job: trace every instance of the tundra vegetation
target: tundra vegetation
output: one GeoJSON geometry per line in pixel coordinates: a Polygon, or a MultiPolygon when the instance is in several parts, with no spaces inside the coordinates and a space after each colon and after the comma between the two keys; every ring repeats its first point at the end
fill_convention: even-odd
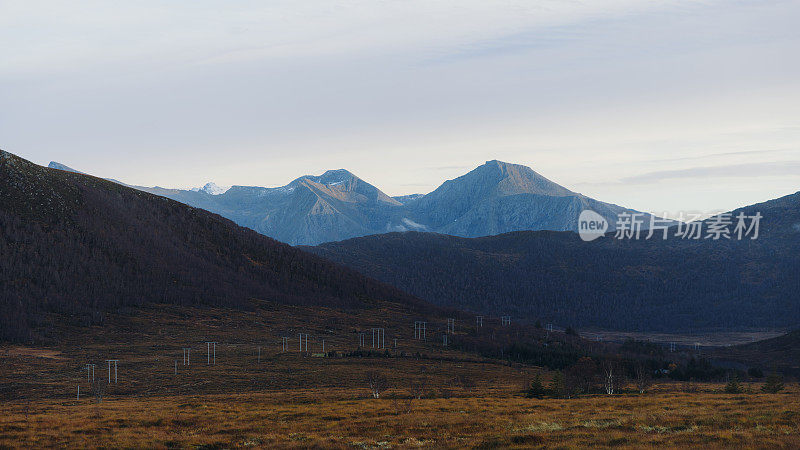
{"type": "Polygon", "coordinates": [[[629,349],[650,347],[643,344],[600,344],[593,350],[572,340],[581,338],[530,327],[531,336],[521,326],[505,333],[499,325],[487,325],[485,332],[494,331],[495,342],[519,334],[527,343],[527,354],[510,350],[524,348],[505,342],[503,351],[477,346],[479,351],[467,351],[472,333],[458,326],[450,347],[444,348],[438,340],[413,341],[413,321],[399,323],[400,310],[353,311],[260,304],[249,311],[189,308],[165,305],[147,306],[132,314],[107,314],[105,325],[86,328],[64,323],[51,325],[62,340],[48,344],[0,346],[2,361],[0,376],[0,447],[276,447],[446,447],[619,446],[632,448],[652,445],[725,447],[750,446],[795,448],[800,445],[800,389],[793,380],[769,369],[730,372],[716,368],[700,355],[680,351],[655,358],[629,349]],[[399,336],[397,349],[358,348],[358,323],[384,325],[388,337],[399,336]],[[119,359],[119,381],[109,383],[105,359],[119,359]],[[217,340],[217,365],[207,365],[206,340],[217,340]],[[296,335],[301,328],[310,335],[308,352],[300,352],[296,335]],[[562,347],[561,353],[532,358],[534,351],[562,347]],[[87,379],[86,363],[97,363],[94,383],[87,379]],[[189,366],[182,363],[183,347],[193,347],[189,366]],[[536,347],[537,332],[549,339],[547,347],[536,347]],[[282,352],[283,336],[290,336],[290,351],[282,352]],[[329,352],[317,353],[323,336],[329,352]],[[525,363],[526,356],[549,364],[525,363]]]}

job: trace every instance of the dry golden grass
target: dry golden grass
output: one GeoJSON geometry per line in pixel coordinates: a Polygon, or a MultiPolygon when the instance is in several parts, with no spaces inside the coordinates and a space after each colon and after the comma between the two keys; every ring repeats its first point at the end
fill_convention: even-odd
{"type": "Polygon", "coordinates": [[[455,448],[616,446],[800,448],[800,392],[795,385],[781,394],[722,394],[720,385],[700,385],[699,393],[682,393],[679,384],[660,384],[644,395],[591,396],[568,400],[523,398],[521,393],[540,368],[509,364],[443,348],[440,343],[412,341],[413,317],[399,317],[398,311],[325,312],[268,305],[253,311],[195,310],[161,307],[132,315],[108,317],[108,327],[86,329],[63,324],[53,333],[65,337],[59,344],[41,347],[0,346],[0,447],[21,448],[62,447],[302,447],[347,448],[420,447],[455,448]],[[387,344],[396,336],[400,347],[391,356],[317,358],[296,351],[281,353],[279,336],[311,332],[314,346],[326,338],[326,346],[344,352],[357,347],[357,330],[377,325],[386,327],[387,344]],[[107,378],[104,358],[120,358],[119,383],[111,386],[100,404],[91,395],[83,364],[97,363],[96,378],[107,378]],[[372,399],[364,376],[367,371],[382,372],[390,383],[380,399],[372,399]],[[205,366],[205,340],[218,340],[217,366],[205,366]],[[181,360],[183,346],[193,347],[192,365],[174,372],[174,359],[181,360]],[[80,384],[83,396],[76,401],[75,390],[80,384]],[[256,353],[259,346],[263,348],[260,364],[256,353]],[[415,390],[413,382],[422,380],[424,385],[415,390]],[[422,399],[411,398],[417,389],[422,399]]]}
{"type": "MultiPolygon", "coordinates": [[[[538,446],[558,447],[613,446],[625,447],[660,446],[666,447],[793,448],[800,446],[800,404],[797,390],[775,395],[752,394],[748,395],[662,393],[650,395],[533,400],[502,392],[466,397],[408,400],[393,398],[370,399],[364,390],[305,390],[291,392],[139,398],[111,398],[97,405],[91,401],[39,401],[32,404],[18,402],[4,403],[0,410],[0,446],[17,447],[252,447],[302,447],[365,448],[430,446],[444,448],[538,446]]],[[[402,390],[395,390],[396,396],[406,396],[402,390]]]]}

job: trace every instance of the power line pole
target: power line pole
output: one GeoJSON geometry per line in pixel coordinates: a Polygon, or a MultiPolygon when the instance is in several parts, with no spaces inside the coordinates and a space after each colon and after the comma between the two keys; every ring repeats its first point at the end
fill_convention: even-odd
{"type": "Polygon", "coordinates": [[[87,374],[87,382],[91,382],[90,383],[95,381],[95,371],[94,373],[95,364],[86,364],[87,374]]]}
{"type": "Polygon", "coordinates": [[[426,328],[427,322],[421,321],[415,321],[415,336],[414,334],[415,339],[420,340],[426,340],[426,328]]]}
{"type": "Polygon", "coordinates": [[[300,352],[306,351],[307,353],[308,349],[308,334],[306,333],[299,333],[300,346],[299,349],[300,352]]]}
{"type": "Polygon", "coordinates": [[[117,381],[117,364],[119,360],[115,359],[110,359],[112,360],[105,360],[108,364],[108,382],[111,383],[111,365],[113,362],[114,368],[114,382],[116,385],[117,381]]]}
{"type": "Polygon", "coordinates": [[[216,363],[216,346],[217,342],[206,342],[207,346],[207,365],[212,365],[211,360],[211,348],[213,345],[213,365],[217,364],[216,363]]]}
{"type": "Polygon", "coordinates": [[[372,328],[372,348],[378,349],[385,348],[385,332],[383,328],[372,328]]]}

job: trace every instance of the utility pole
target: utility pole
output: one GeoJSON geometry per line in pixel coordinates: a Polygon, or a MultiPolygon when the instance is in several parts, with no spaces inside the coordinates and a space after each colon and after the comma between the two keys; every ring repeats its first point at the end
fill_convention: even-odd
{"type": "Polygon", "coordinates": [[[414,334],[415,339],[420,340],[426,340],[426,328],[427,322],[421,321],[415,321],[415,336],[414,334]]]}
{"type": "Polygon", "coordinates": [[[212,365],[211,360],[211,355],[212,345],[213,347],[213,365],[217,364],[216,363],[216,346],[217,342],[206,342],[207,344],[207,365],[212,365]]]}
{"type": "Polygon", "coordinates": [[[95,371],[94,373],[95,364],[86,364],[87,374],[87,382],[91,382],[90,383],[95,381],[95,371]]]}
{"type": "Polygon", "coordinates": [[[105,360],[108,364],[108,379],[109,385],[111,382],[111,365],[113,362],[114,368],[114,382],[116,385],[117,381],[117,364],[119,360],[115,359],[110,359],[112,360],[105,360]]]}
{"type": "Polygon", "coordinates": [[[372,328],[372,348],[378,349],[385,348],[385,332],[383,328],[372,328]]]}

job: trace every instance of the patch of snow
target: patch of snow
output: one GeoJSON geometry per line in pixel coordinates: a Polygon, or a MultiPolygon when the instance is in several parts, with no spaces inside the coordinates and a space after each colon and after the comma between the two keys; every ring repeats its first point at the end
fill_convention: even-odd
{"type": "Polygon", "coordinates": [[[192,188],[191,191],[196,192],[204,192],[211,195],[218,195],[223,194],[228,191],[231,187],[221,187],[212,182],[209,182],[201,188],[192,188]]]}
{"type": "Polygon", "coordinates": [[[405,232],[409,230],[404,226],[402,225],[391,225],[391,223],[387,223],[386,230],[388,232],[405,232]]]}
{"type": "Polygon", "coordinates": [[[417,230],[426,230],[427,226],[417,223],[412,220],[407,218],[403,218],[402,221],[403,223],[412,229],[417,230]]]}

